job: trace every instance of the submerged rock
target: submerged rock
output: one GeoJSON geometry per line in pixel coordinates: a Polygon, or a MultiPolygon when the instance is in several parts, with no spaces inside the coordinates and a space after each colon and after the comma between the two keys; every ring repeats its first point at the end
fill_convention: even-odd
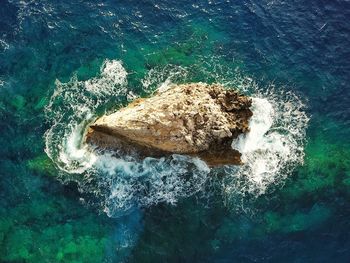
{"type": "Polygon", "coordinates": [[[162,90],[158,90],[152,97],[137,99],[125,107],[112,114],[103,116],[95,121],[89,128],[86,139],[88,143],[96,145],[103,148],[142,152],[143,155],[152,156],[172,153],[196,155],[203,159],[210,165],[233,163],[240,164],[240,154],[231,148],[232,139],[249,130],[248,124],[249,118],[253,115],[250,109],[251,103],[251,98],[241,95],[237,91],[224,89],[221,85],[215,84],[194,83],[192,84],[172,85],[162,90]]]}

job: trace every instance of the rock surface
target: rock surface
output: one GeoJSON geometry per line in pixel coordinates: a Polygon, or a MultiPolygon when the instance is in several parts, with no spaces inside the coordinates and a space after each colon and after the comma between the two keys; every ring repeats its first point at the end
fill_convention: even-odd
{"type": "Polygon", "coordinates": [[[221,85],[216,84],[192,83],[193,84],[172,85],[163,90],[158,90],[151,98],[137,99],[125,107],[112,114],[103,116],[95,121],[90,127],[87,134],[87,142],[105,148],[117,149],[121,148],[135,147],[149,155],[153,152],[162,153],[173,153],[198,155],[212,165],[240,162],[239,153],[231,148],[232,139],[249,130],[248,125],[249,118],[253,115],[250,109],[251,103],[251,98],[241,95],[237,91],[224,89],[221,85]]]}

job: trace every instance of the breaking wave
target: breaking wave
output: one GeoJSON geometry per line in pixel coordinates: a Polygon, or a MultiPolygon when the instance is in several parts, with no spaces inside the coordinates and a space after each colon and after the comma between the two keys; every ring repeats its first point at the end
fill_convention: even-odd
{"type": "Polygon", "coordinates": [[[62,171],[69,173],[82,173],[88,169],[91,168],[97,157],[94,152],[88,150],[87,145],[83,144],[83,139],[86,126],[95,118],[98,111],[102,109],[108,101],[114,101],[114,103],[121,103],[121,97],[127,93],[126,87],[127,83],[126,78],[127,74],[120,61],[106,60],[101,67],[101,72],[100,76],[86,81],[79,81],[75,75],[68,83],[62,83],[56,79],[56,88],[46,109],[46,115],[49,120],[53,122],[52,126],[45,134],[45,138],[46,146],[45,151],[48,155],[62,171]]]}
{"type": "MultiPolygon", "coordinates": [[[[238,193],[242,194],[249,193],[258,196],[264,193],[270,184],[274,184],[287,176],[288,172],[303,161],[303,146],[308,118],[303,110],[304,106],[298,97],[291,93],[279,93],[273,88],[263,90],[249,82],[249,85],[240,85],[244,82],[227,83],[231,86],[235,86],[253,97],[253,116],[250,121],[250,133],[238,137],[231,146],[241,152],[244,165],[210,169],[201,159],[175,154],[169,157],[157,158],[148,157],[140,161],[131,156],[122,156],[117,153],[101,152],[86,145],[83,140],[86,128],[97,116],[109,111],[112,106],[125,104],[127,100],[139,96],[128,89],[127,73],[119,60],[106,60],[101,67],[100,75],[87,81],[81,81],[75,76],[67,83],[56,82],[56,88],[46,109],[46,117],[52,124],[51,128],[45,133],[46,153],[61,170],[59,178],[63,181],[73,180],[77,182],[81,191],[95,194],[104,210],[110,216],[117,216],[130,212],[133,208],[149,206],[161,202],[174,204],[181,198],[187,197],[199,192],[203,192],[215,173],[225,173],[219,190],[229,197],[238,193]]],[[[163,88],[179,80],[190,81],[186,67],[170,67],[150,70],[140,83],[144,92],[151,93],[157,88],[163,88]]]]}
{"type": "Polygon", "coordinates": [[[252,105],[253,115],[249,123],[250,130],[247,134],[241,135],[231,144],[233,148],[239,150],[242,154],[242,160],[244,164],[238,169],[226,168],[227,175],[224,181],[224,190],[230,197],[235,193],[249,193],[258,196],[265,193],[270,185],[282,182],[298,164],[302,164],[304,156],[303,147],[305,136],[306,126],[308,122],[308,118],[303,109],[305,107],[298,97],[291,93],[280,94],[273,90],[264,94],[264,97],[254,97],[252,105]]]}

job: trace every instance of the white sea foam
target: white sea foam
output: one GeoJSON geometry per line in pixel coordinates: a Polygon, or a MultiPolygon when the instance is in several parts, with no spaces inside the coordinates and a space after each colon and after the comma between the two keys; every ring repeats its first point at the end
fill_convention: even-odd
{"type": "Polygon", "coordinates": [[[243,194],[249,193],[254,196],[258,196],[265,193],[270,185],[281,183],[290,173],[295,166],[303,163],[303,147],[308,118],[303,109],[305,106],[299,98],[292,93],[278,93],[275,89],[268,90],[263,94],[255,94],[261,96],[253,98],[252,109],[253,115],[249,123],[250,130],[247,134],[241,135],[231,144],[233,148],[239,150],[242,154],[242,160],[244,164],[238,169],[226,168],[227,175],[223,183],[223,189],[229,198],[238,193],[243,194]]]}
{"type": "Polygon", "coordinates": [[[150,93],[155,92],[153,91],[157,90],[161,92],[164,91],[169,87],[171,83],[175,83],[182,80],[182,81],[186,79],[188,74],[188,72],[186,68],[179,66],[167,65],[169,66],[167,66],[163,68],[155,68],[151,69],[141,81],[144,90],[150,93]]]}
{"type": "Polygon", "coordinates": [[[106,60],[101,67],[101,73],[99,77],[91,79],[87,81],[78,81],[75,76],[67,83],[62,83],[56,80],[56,89],[50,100],[49,104],[46,109],[46,115],[53,124],[51,128],[46,132],[45,137],[46,146],[45,150],[48,155],[58,166],[62,170],[69,173],[82,173],[86,170],[92,167],[97,158],[95,153],[87,150],[87,146],[83,142],[83,136],[87,124],[93,120],[96,110],[110,99],[112,99],[119,95],[125,94],[126,90],[126,78],[127,74],[120,61],[112,60],[106,60]]]}
{"type": "Polygon", "coordinates": [[[128,160],[113,157],[112,155],[108,156],[106,154],[100,156],[98,167],[101,171],[99,181],[99,183],[111,191],[107,197],[104,210],[108,215],[112,216],[139,206],[147,206],[161,202],[175,204],[179,198],[189,196],[203,189],[205,182],[210,171],[206,164],[200,160],[185,156],[178,155],[174,155],[170,158],[146,158],[142,161],[128,160]]]}
{"type": "MultiPolygon", "coordinates": [[[[87,81],[78,81],[75,76],[67,83],[56,82],[56,89],[46,110],[48,119],[54,123],[45,135],[46,145],[46,152],[63,172],[61,179],[66,180],[77,180],[80,189],[101,196],[103,209],[110,217],[124,214],[137,207],[148,206],[161,202],[174,204],[181,198],[190,196],[205,189],[216,169],[211,170],[201,159],[178,155],[161,158],[146,158],[140,161],[132,156],[121,156],[117,153],[99,152],[83,143],[85,128],[96,118],[97,111],[109,102],[118,103],[122,97],[130,97],[130,92],[127,88],[127,74],[120,61],[106,60],[102,66],[100,75],[87,81]],[[80,174],[78,180],[72,174],[80,174]]],[[[253,116],[250,121],[250,132],[240,136],[232,143],[232,147],[241,151],[243,166],[227,166],[217,171],[225,173],[222,180],[222,189],[228,200],[238,193],[242,195],[249,193],[258,196],[266,192],[270,185],[281,182],[297,164],[302,163],[305,132],[308,119],[303,110],[303,105],[298,97],[291,93],[277,92],[275,88],[261,89],[249,79],[236,79],[234,83],[222,80],[230,86],[234,86],[253,96],[253,116]]],[[[185,82],[188,73],[185,67],[170,67],[151,70],[142,81],[143,89],[151,94],[156,89],[163,89],[180,79],[185,82]]],[[[139,96],[132,93],[133,97],[139,96]]]]}
{"type": "Polygon", "coordinates": [[[270,145],[267,146],[268,142],[266,140],[265,134],[271,127],[273,123],[273,119],[274,113],[272,106],[267,99],[253,98],[251,110],[253,111],[253,115],[249,121],[249,125],[250,131],[246,134],[241,134],[237,139],[233,141],[232,146],[243,154],[242,158],[244,162],[246,155],[259,149],[268,149],[270,145]]]}
{"type": "Polygon", "coordinates": [[[257,189],[262,193],[265,191],[265,187],[263,183],[270,174],[274,175],[278,166],[278,159],[286,157],[290,152],[289,145],[284,145],[283,142],[284,138],[277,133],[273,133],[267,134],[273,123],[274,111],[272,105],[265,99],[257,98],[253,98],[252,109],[253,115],[249,123],[250,131],[246,134],[242,134],[232,143],[232,147],[242,153],[241,159],[245,165],[241,169],[239,173],[241,173],[255,184],[259,185],[257,189]]]}
{"type": "Polygon", "coordinates": [[[127,72],[119,61],[115,60],[111,60],[106,62],[101,70],[101,74],[99,78],[95,78],[85,81],[85,86],[86,90],[99,96],[104,95],[108,96],[112,94],[118,87],[126,85],[127,72]]]}
{"type": "Polygon", "coordinates": [[[0,39],[0,47],[4,50],[6,50],[10,48],[9,44],[4,40],[2,39],[0,39]]]}

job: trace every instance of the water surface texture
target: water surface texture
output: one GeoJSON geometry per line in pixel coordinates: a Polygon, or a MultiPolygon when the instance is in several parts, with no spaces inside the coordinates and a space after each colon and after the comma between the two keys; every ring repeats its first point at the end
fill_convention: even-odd
{"type": "Polygon", "coordinates": [[[246,0],[238,1],[136,1],[0,0],[0,262],[350,262],[350,254],[350,68],[350,4],[349,0],[317,1],[246,0]],[[140,160],[134,157],[91,149],[84,144],[84,133],[88,124],[103,114],[112,112],[138,97],[146,97],[170,84],[198,82],[219,83],[253,97],[253,116],[250,122],[251,131],[233,142],[232,147],[241,151],[244,165],[209,168],[201,159],[178,155],[140,160]]]}

